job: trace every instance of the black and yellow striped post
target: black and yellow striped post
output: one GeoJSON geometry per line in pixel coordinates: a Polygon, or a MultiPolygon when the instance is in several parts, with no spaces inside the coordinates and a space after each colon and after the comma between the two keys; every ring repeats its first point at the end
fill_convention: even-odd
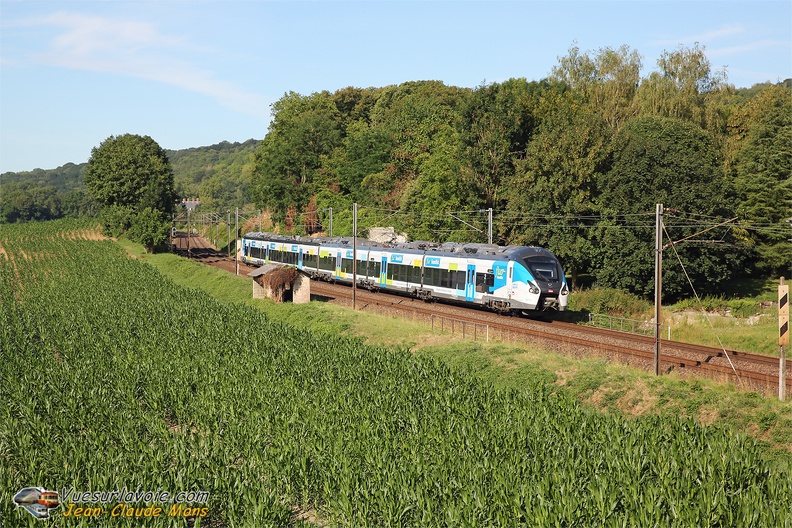
{"type": "Polygon", "coordinates": [[[779,342],[780,350],[779,373],[779,398],[781,401],[785,400],[786,392],[786,348],[789,344],[789,286],[784,284],[784,278],[781,277],[778,289],[779,303],[779,342]]]}

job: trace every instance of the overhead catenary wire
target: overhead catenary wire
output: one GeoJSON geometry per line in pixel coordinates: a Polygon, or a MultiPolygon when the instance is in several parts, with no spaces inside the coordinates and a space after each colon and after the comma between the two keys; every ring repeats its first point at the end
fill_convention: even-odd
{"type": "MultiPolygon", "coordinates": [[[[680,265],[697,302],[702,309],[703,314],[718,342],[719,346],[726,357],[733,371],[741,384],[743,382],[722,342],[719,335],[715,329],[707,313],[703,308],[703,304],[695,288],[683,262],[676,249],[676,244],[687,239],[684,239],[677,242],[670,242],[663,247],[672,247],[675,256],[680,265]]],[[[671,239],[666,229],[665,225],[662,225],[663,231],[668,238],[671,239]]]]}

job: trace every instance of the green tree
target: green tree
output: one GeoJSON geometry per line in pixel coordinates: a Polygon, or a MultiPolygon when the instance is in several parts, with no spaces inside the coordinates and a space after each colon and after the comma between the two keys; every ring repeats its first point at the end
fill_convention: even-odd
{"type": "Polygon", "coordinates": [[[118,136],[111,136],[93,149],[85,171],[84,183],[95,199],[103,206],[128,206],[138,211],[148,207],[166,213],[171,213],[175,205],[174,176],[167,156],[162,148],[150,137],[129,134],[118,136]]]}
{"type": "Polygon", "coordinates": [[[557,98],[556,112],[543,121],[526,150],[525,159],[518,161],[515,177],[509,181],[507,196],[508,200],[503,225],[505,237],[513,244],[539,245],[548,248],[560,258],[575,284],[578,272],[589,269],[596,249],[591,243],[590,218],[598,212],[595,203],[600,182],[609,169],[611,130],[604,117],[597,113],[575,112],[574,105],[566,98],[557,98]]]}
{"type": "MultiPolygon", "coordinates": [[[[661,203],[670,210],[666,221],[669,236],[679,240],[713,224],[719,219],[732,215],[733,198],[727,185],[710,136],[700,128],[680,120],[648,116],[629,120],[613,140],[614,160],[612,169],[602,181],[598,204],[599,209],[606,219],[601,221],[595,241],[599,246],[598,263],[594,271],[599,285],[626,289],[636,294],[650,295],[654,288],[654,204],[661,203]],[[674,219],[680,216],[685,222],[674,219]]],[[[698,293],[715,293],[723,282],[730,279],[738,268],[742,252],[728,243],[732,241],[728,232],[718,233],[724,244],[704,244],[686,243],[675,247],[698,293]]],[[[663,294],[671,299],[689,291],[684,272],[676,261],[674,251],[667,251],[664,263],[663,294]]]]}
{"type": "Polygon", "coordinates": [[[47,220],[62,217],[62,194],[53,186],[38,186],[29,182],[3,184],[0,190],[2,197],[0,204],[0,223],[6,223],[47,220]]]}
{"type": "Polygon", "coordinates": [[[708,94],[715,93],[727,89],[725,71],[713,71],[704,49],[697,44],[690,48],[680,47],[672,52],[664,52],[657,62],[660,71],[651,73],[649,77],[641,82],[635,96],[635,104],[639,115],[653,115],[676,118],[694,123],[705,129],[711,129],[723,125],[720,114],[713,112],[708,103],[708,94]]]}
{"type": "Polygon", "coordinates": [[[153,252],[156,246],[163,244],[170,237],[168,232],[170,225],[166,214],[150,207],[146,207],[135,214],[131,219],[131,224],[128,231],[128,235],[131,240],[145,246],[149,252],[153,252]]]}
{"type": "Polygon", "coordinates": [[[547,83],[529,83],[523,79],[512,79],[502,83],[496,83],[478,87],[463,110],[460,125],[462,144],[461,157],[463,161],[463,174],[474,184],[486,207],[498,208],[503,205],[499,194],[505,181],[514,174],[514,162],[523,154],[535,126],[533,111],[539,97],[547,88],[547,83]]]}
{"type": "Polygon", "coordinates": [[[340,143],[343,137],[338,110],[328,91],[306,96],[290,92],[274,104],[272,112],[273,118],[268,133],[255,153],[252,175],[251,195],[259,205],[269,209],[276,221],[284,220],[289,209],[302,210],[310,200],[312,183],[322,164],[323,158],[329,155],[340,143]]]}
{"type": "Polygon", "coordinates": [[[362,121],[358,121],[351,124],[347,129],[347,133],[342,145],[334,153],[333,158],[323,163],[327,173],[333,176],[339,187],[340,192],[348,195],[354,200],[360,201],[366,198],[363,187],[363,181],[370,175],[382,172],[391,159],[391,153],[394,146],[394,139],[383,127],[373,127],[362,121]]]}
{"type": "Polygon", "coordinates": [[[581,98],[588,107],[587,111],[595,112],[604,117],[608,125],[617,131],[627,119],[635,115],[633,100],[640,82],[640,72],[642,61],[640,54],[625,45],[615,50],[608,47],[598,50],[593,57],[586,53],[581,53],[577,46],[571,47],[567,56],[560,58],[559,65],[552,69],[553,78],[566,84],[581,98]]]}
{"type": "Polygon", "coordinates": [[[438,140],[447,136],[441,135],[447,124],[457,122],[459,118],[459,107],[465,103],[469,91],[447,86],[438,81],[418,81],[384,88],[379,91],[376,103],[371,111],[371,123],[386,134],[380,141],[380,145],[387,147],[387,142],[392,142],[387,162],[379,171],[370,173],[361,183],[366,196],[372,204],[392,208],[398,207],[405,188],[419,176],[419,162],[435,145],[438,140]]]}
{"type": "Polygon", "coordinates": [[[732,170],[738,205],[738,212],[747,226],[756,229],[749,232],[749,240],[754,244],[757,258],[751,260],[757,269],[774,276],[792,267],[792,246],[789,242],[790,232],[787,219],[792,217],[792,90],[778,86],[763,90],[747,107],[746,132],[732,170]]]}
{"type": "Polygon", "coordinates": [[[408,231],[413,239],[429,240],[439,242],[451,241],[464,242],[484,242],[486,238],[480,231],[472,231],[447,213],[480,209],[483,203],[477,195],[473,184],[461,173],[459,160],[457,156],[460,143],[459,132],[449,125],[445,125],[437,134],[437,139],[430,151],[420,156],[416,163],[419,176],[405,186],[400,205],[401,211],[408,213],[399,228],[408,231]]]}
{"type": "Polygon", "coordinates": [[[168,231],[167,215],[174,210],[176,198],[174,187],[174,175],[166,152],[149,136],[126,134],[121,136],[111,136],[93,150],[85,171],[85,184],[92,195],[103,207],[102,220],[104,232],[112,236],[118,236],[129,230],[131,239],[143,243],[151,250],[160,242],[158,233],[168,231]]]}

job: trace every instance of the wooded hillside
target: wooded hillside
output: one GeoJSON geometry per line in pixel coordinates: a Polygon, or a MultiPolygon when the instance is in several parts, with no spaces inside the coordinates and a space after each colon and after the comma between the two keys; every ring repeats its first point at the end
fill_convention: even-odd
{"type": "MultiPolygon", "coordinates": [[[[250,139],[242,143],[223,142],[211,146],[165,151],[173,168],[177,194],[181,197],[200,197],[205,208],[225,209],[244,205],[248,200],[247,195],[251,180],[252,157],[261,140],[250,139]]],[[[86,192],[83,182],[86,164],[68,163],[55,169],[5,173],[0,176],[0,223],[84,216],[98,213],[99,208],[86,192]]]]}
{"type": "Polygon", "coordinates": [[[786,239],[792,237],[786,218],[792,217],[792,93],[789,83],[738,90],[728,84],[725,73],[712,70],[702,48],[680,49],[663,54],[654,72],[641,79],[641,57],[634,51],[624,47],[585,53],[572,47],[546,80],[511,79],[470,89],[447,86],[438,81],[411,82],[378,88],[350,88],[307,95],[287,93],[274,105],[271,126],[254,159],[252,198],[288,229],[306,232],[326,230],[333,207],[335,234],[351,235],[351,204],[359,203],[359,226],[394,225],[416,239],[486,242],[487,209],[494,209],[494,243],[542,245],[558,255],[572,274],[588,273],[600,284],[646,294],[653,290],[655,203],[665,204],[666,242],[693,238],[673,248],[686,269],[670,253],[663,286],[670,298],[688,290],[686,273],[702,292],[717,293],[720,283],[742,274],[776,274],[792,267],[792,248],[786,239]],[[696,234],[732,217],[735,221],[701,235],[696,234]]]}

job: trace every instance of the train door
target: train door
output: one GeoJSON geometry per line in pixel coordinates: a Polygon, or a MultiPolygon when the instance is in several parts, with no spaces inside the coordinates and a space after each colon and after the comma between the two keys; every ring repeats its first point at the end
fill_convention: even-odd
{"type": "Polygon", "coordinates": [[[298,269],[303,269],[303,248],[299,248],[298,253],[298,269]]]}
{"type": "Polygon", "coordinates": [[[386,255],[382,256],[380,272],[379,279],[379,285],[384,288],[387,284],[387,269],[388,259],[386,255]]]}
{"type": "Polygon", "coordinates": [[[339,250],[337,253],[336,265],[335,270],[335,278],[341,278],[342,260],[342,254],[339,250]]]}
{"type": "Polygon", "coordinates": [[[511,299],[513,295],[512,282],[513,270],[514,266],[514,262],[510,260],[507,265],[507,279],[506,283],[507,293],[507,299],[511,299]]]}
{"type": "Polygon", "coordinates": [[[466,301],[473,301],[475,296],[476,269],[475,264],[467,264],[467,270],[465,288],[465,297],[466,301]]]}

